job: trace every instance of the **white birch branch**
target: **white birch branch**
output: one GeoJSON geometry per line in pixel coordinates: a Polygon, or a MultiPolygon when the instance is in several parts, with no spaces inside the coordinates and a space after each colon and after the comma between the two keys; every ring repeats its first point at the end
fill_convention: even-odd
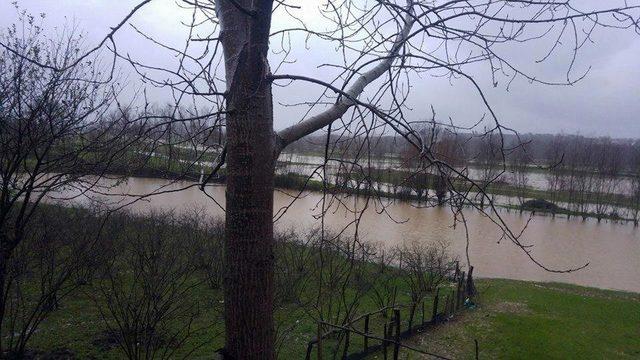
{"type": "Polygon", "coordinates": [[[388,55],[383,58],[376,66],[361,75],[346,92],[347,96],[341,96],[340,100],[324,111],[276,133],[276,149],[277,153],[281,152],[286,146],[324,127],[341,118],[356,102],[354,99],[357,99],[368,85],[377,79],[390,69],[404,43],[410,35],[411,28],[415,22],[415,18],[412,12],[412,8],[411,1],[409,0],[404,18],[404,25],[401,31],[397,35],[394,41],[393,46],[388,55]]]}

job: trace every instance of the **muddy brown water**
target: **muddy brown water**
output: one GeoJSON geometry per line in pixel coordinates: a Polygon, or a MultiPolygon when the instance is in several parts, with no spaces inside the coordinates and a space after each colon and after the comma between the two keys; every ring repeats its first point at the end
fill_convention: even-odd
{"type": "MultiPolygon", "coordinates": [[[[481,277],[560,282],[601,288],[640,292],[640,230],[632,225],[588,220],[532,216],[520,241],[533,246],[529,249],[534,257],[548,267],[559,269],[567,269],[589,263],[586,268],[573,273],[559,274],[545,271],[528,259],[524,252],[507,240],[499,241],[501,232],[491,220],[472,209],[465,212],[470,234],[470,257],[476,276],[481,277]]],[[[379,214],[381,208],[380,204],[351,197],[346,201],[361,208],[367,205],[358,230],[360,238],[389,248],[407,242],[445,242],[464,265],[466,240],[464,229],[460,224],[453,229],[453,217],[451,211],[445,208],[421,208],[405,202],[390,202],[386,207],[387,213],[379,214]]],[[[199,209],[212,216],[222,216],[222,210],[196,187],[191,187],[185,190],[160,194],[135,202],[127,207],[133,211],[172,210],[177,212],[199,209]]],[[[303,231],[321,224],[314,216],[319,212],[322,196],[318,193],[306,193],[294,203],[276,225],[280,229],[293,227],[303,231]]],[[[164,191],[181,189],[193,184],[186,182],[170,182],[158,179],[129,178],[126,182],[107,190],[110,195],[105,197],[112,203],[132,200],[120,194],[148,194],[162,187],[164,191]]],[[[335,204],[325,217],[325,226],[338,231],[354,220],[354,215],[335,204]]],[[[527,214],[499,211],[500,215],[514,231],[519,231],[531,217],[527,214]]],[[[277,191],[274,198],[276,210],[291,202],[290,191],[277,191]]],[[[224,205],[224,186],[208,187],[208,193],[220,203],[224,205]]],[[[86,202],[88,198],[80,197],[74,201],[86,202]]],[[[354,225],[350,225],[349,231],[353,233],[354,225]]]]}

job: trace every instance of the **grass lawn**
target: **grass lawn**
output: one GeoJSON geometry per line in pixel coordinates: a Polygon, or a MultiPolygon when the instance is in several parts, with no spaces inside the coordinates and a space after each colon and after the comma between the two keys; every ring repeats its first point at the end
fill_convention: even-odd
{"type": "MultiPolygon", "coordinates": [[[[480,359],[583,359],[640,358],[640,295],[551,283],[539,283],[505,280],[483,280],[476,283],[480,292],[479,305],[476,309],[464,311],[451,320],[409,340],[409,345],[454,359],[474,359],[474,339],[478,339],[480,359]]],[[[42,327],[33,342],[34,347],[49,352],[59,349],[69,349],[77,358],[118,359],[123,357],[114,344],[104,343],[102,336],[104,329],[98,312],[90,307],[87,297],[80,296],[66,303],[66,310],[51,317],[42,327]]],[[[222,345],[223,339],[219,304],[211,304],[207,315],[200,319],[197,324],[208,328],[191,340],[193,344],[204,345],[190,353],[189,358],[208,358],[222,345]]],[[[277,317],[287,323],[296,318],[303,320],[284,342],[280,357],[296,359],[304,357],[306,343],[315,333],[315,324],[307,319],[302,311],[277,311],[277,317]]],[[[421,355],[402,351],[400,359],[422,359],[421,355]]],[[[213,292],[200,294],[204,302],[218,298],[213,292]]],[[[353,340],[354,349],[361,347],[359,338],[353,340]]],[[[368,357],[382,359],[382,353],[368,357]]],[[[186,356],[185,352],[179,351],[177,357],[186,356]]]]}
{"type": "MultiPolygon", "coordinates": [[[[504,280],[478,280],[477,285],[481,294],[480,305],[477,309],[467,311],[448,323],[412,341],[417,347],[458,359],[474,358],[474,339],[478,339],[480,359],[606,359],[617,358],[640,359],[640,294],[634,294],[594,289],[555,283],[538,283],[504,280]]],[[[406,354],[404,359],[416,359],[421,357],[406,354]]]]}

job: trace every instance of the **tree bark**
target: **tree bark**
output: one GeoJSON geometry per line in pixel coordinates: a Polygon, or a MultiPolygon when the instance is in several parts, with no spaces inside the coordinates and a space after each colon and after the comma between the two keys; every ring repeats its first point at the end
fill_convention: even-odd
{"type": "Polygon", "coordinates": [[[275,359],[275,334],[273,322],[274,259],[273,250],[273,214],[274,142],[272,97],[267,58],[271,10],[271,1],[224,1],[217,2],[221,28],[221,35],[224,51],[227,88],[227,180],[226,203],[225,277],[224,281],[226,338],[225,345],[225,357],[233,359],[275,359]]]}

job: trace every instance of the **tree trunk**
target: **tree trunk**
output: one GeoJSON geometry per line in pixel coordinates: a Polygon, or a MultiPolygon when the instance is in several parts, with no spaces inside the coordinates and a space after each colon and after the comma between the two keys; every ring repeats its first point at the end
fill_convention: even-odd
{"type": "Polygon", "coordinates": [[[273,190],[275,155],[271,85],[268,78],[270,74],[267,59],[271,9],[271,1],[217,1],[218,14],[221,21],[221,35],[224,51],[227,88],[227,157],[226,224],[224,293],[225,297],[225,323],[226,329],[225,356],[232,359],[275,359],[275,334],[273,322],[274,261],[273,248],[273,190]]]}
{"type": "Polygon", "coordinates": [[[245,108],[227,119],[228,140],[227,167],[225,267],[225,304],[226,350],[233,359],[273,359],[273,278],[274,266],[273,243],[273,141],[271,136],[271,127],[272,117],[270,111],[270,92],[263,89],[259,95],[254,95],[245,108]]]}
{"type": "Polygon", "coordinates": [[[444,175],[440,174],[436,180],[436,194],[438,205],[440,206],[444,205],[445,199],[446,199],[447,185],[446,181],[447,181],[444,175]]]}

